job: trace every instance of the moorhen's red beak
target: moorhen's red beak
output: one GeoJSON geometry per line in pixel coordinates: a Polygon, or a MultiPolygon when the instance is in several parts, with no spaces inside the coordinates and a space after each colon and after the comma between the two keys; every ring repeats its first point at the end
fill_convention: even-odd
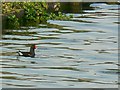
{"type": "Polygon", "coordinates": [[[38,48],[36,47],[38,46],[34,45],[34,49],[38,48]]]}

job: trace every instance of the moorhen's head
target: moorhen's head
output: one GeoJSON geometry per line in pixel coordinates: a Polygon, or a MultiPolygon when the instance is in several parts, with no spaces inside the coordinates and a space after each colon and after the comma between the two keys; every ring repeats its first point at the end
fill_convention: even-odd
{"type": "Polygon", "coordinates": [[[32,49],[36,49],[37,48],[35,44],[32,44],[31,47],[32,49]]]}

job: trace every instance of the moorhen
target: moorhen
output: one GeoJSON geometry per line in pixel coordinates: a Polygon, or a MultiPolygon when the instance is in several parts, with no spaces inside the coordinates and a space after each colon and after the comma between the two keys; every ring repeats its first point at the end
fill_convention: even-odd
{"type": "Polygon", "coordinates": [[[32,44],[30,48],[30,52],[23,52],[19,50],[17,53],[20,55],[18,56],[30,57],[34,57],[35,56],[35,52],[36,46],[35,44],[32,44]]]}

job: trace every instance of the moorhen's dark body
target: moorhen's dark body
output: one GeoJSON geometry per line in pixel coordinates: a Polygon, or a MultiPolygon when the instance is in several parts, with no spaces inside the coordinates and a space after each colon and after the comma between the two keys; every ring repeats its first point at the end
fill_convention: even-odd
{"type": "Polygon", "coordinates": [[[30,57],[34,57],[35,56],[35,52],[36,46],[34,43],[32,46],[31,44],[30,51],[31,52],[26,52],[18,51],[19,56],[30,57]]]}

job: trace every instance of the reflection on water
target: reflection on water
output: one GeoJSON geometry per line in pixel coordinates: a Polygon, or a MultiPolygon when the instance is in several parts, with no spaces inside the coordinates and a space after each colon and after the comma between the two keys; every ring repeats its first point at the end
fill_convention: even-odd
{"type": "Polygon", "coordinates": [[[13,33],[9,33],[2,36],[3,40],[0,41],[2,45],[0,48],[2,51],[2,60],[0,60],[2,67],[2,72],[1,70],[2,78],[2,83],[3,87],[45,87],[71,87],[80,88],[89,87],[87,88],[100,87],[109,87],[113,88],[118,86],[118,75],[120,71],[118,68],[119,64],[118,63],[118,25],[119,24],[118,19],[118,6],[114,4],[115,5],[110,5],[103,3],[95,3],[90,5],[90,6],[95,9],[91,10],[84,10],[83,14],[72,14],[75,16],[69,21],[48,20],[48,24],[40,24],[38,28],[34,27],[30,27],[29,30],[25,30],[24,27],[20,30],[13,30],[13,33]],[[37,44],[36,54],[35,58],[26,57],[22,57],[18,56],[16,52],[19,50],[28,51],[29,49],[29,44],[33,43],[37,44]]]}

